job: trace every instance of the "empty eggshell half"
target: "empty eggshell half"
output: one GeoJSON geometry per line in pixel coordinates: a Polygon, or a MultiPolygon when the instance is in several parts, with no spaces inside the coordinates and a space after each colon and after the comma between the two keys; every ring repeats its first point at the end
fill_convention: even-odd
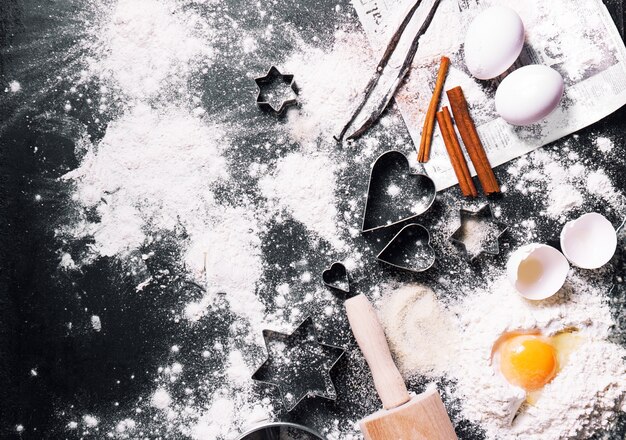
{"type": "Polygon", "coordinates": [[[513,64],[520,54],[524,43],[524,26],[520,17],[513,9],[503,6],[492,6],[476,16],[468,28],[464,45],[464,57],[467,68],[474,77],[484,80],[494,78],[505,72],[513,64]]]}
{"type": "Polygon", "coordinates": [[[508,123],[519,126],[529,125],[538,122],[550,114],[560,103],[564,89],[564,81],[559,72],[547,66],[539,65],[527,65],[516,70],[507,76],[498,87],[495,96],[495,104],[498,114],[508,123]]]}
{"type": "Polygon", "coordinates": [[[596,269],[606,264],[613,256],[617,247],[617,236],[616,231],[612,224],[602,215],[598,213],[587,213],[576,219],[565,224],[560,236],[560,243],[564,254],[571,263],[578,267],[586,269],[596,269]]]}
{"type": "Polygon", "coordinates": [[[513,253],[507,262],[507,274],[510,281],[521,295],[528,299],[535,300],[541,300],[552,296],[564,285],[569,269],[569,263],[562,253],[548,245],[533,243],[520,248],[513,253]]]}

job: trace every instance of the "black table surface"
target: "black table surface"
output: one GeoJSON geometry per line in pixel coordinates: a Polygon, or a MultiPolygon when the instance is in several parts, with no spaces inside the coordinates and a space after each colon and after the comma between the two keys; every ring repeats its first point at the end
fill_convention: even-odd
{"type": "MultiPolygon", "coordinates": [[[[143,433],[145,438],[176,438],[165,430],[166,421],[157,421],[154,412],[132,413],[140,397],[146,398],[154,389],[155,371],[173,341],[184,340],[188,346],[199,347],[222,336],[233,318],[227,314],[191,327],[172,319],[171,309],[180,309],[184,286],[178,280],[180,248],[174,237],[145,248],[155,254],[146,268],[151,274],[167,268],[173,275],[138,295],[133,292],[138,279],[127,270],[129,262],[102,257],[79,273],[67,274],[58,270],[58,244],[53,229],[65,217],[71,188],[57,178],[80,164],[74,152],[77,125],[85,128],[94,140],[101,138],[114,115],[104,113],[96,123],[92,109],[86,108],[67,116],[58,113],[65,96],[67,67],[82,56],[77,41],[85,37],[85,25],[75,19],[88,2],[81,0],[3,0],[0,4],[0,90],[4,89],[13,78],[22,78],[23,90],[16,98],[3,93],[0,100],[0,438],[79,438],[81,433],[66,430],[67,421],[87,413],[98,414],[102,420],[117,420],[128,414],[151,428],[143,433]],[[91,314],[98,314],[106,324],[106,330],[98,333],[87,331],[91,314]],[[73,322],[79,328],[68,332],[66,322],[73,322]],[[25,426],[21,434],[15,430],[18,425],[25,426]]],[[[228,52],[195,84],[205,90],[203,105],[208,112],[222,112],[238,117],[253,118],[260,130],[253,136],[242,132],[240,144],[265,139],[272,143],[274,119],[262,116],[249,98],[255,91],[248,74],[257,74],[294,49],[292,40],[276,31],[276,37],[260,56],[243,61],[228,59],[228,52]]],[[[360,383],[370,395],[375,396],[370,378],[343,317],[327,323],[315,303],[308,312],[320,319],[322,340],[348,348],[349,355],[340,361],[332,374],[339,390],[337,403],[307,399],[293,413],[277,412],[276,417],[322,429],[330,419],[354,421],[378,408],[376,397],[364,400],[351,394],[350,387],[360,383]]],[[[335,26],[351,25],[359,30],[358,21],[349,3],[343,0],[289,0],[266,4],[278,23],[294,23],[305,40],[317,36],[323,42],[331,41],[335,26]],[[334,11],[338,2],[344,13],[334,11]]],[[[285,247],[264,246],[264,259],[275,264],[268,265],[265,290],[258,295],[269,297],[273,288],[290,273],[273,269],[308,256],[310,273],[319,274],[330,261],[326,248],[316,248],[308,241],[302,225],[294,220],[270,227],[268,234],[282,237],[285,247]]],[[[626,107],[579,133],[577,139],[570,137],[545,147],[557,153],[565,141],[591,162],[602,160],[591,144],[598,134],[612,137],[620,159],[603,165],[621,191],[626,192],[625,164],[626,150],[626,107]]],[[[449,266],[469,267],[477,277],[487,264],[504,267],[502,255],[473,265],[453,256],[441,258],[432,270],[415,276],[382,267],[372,256],[356,277],[358,289],[365,291],[384,280],[418,281],[433,284],[449,266]]],[[[502,220],[513,226],[536,208],[522,197],[507,196],[492,201],[502,208],[502,220]]],[[[340,189],[350,194],[364,194],[370,164],[351,164],[340,178],[340,189]]],[[[623,311],[625,288],[618,282],[610,295],[615,304],[615,340],[625,345],[626,318],[623,311]]],[[[229,14],[244,26],[254,28],[258,24],[239,13],[249,2],[242,0],[228,0],[212,6],[218,14],[229,14]]],[[[223,367],[223,359],[197,366],[191,358],[185,362],[187,377],[207,377],[223,367]]],[[[481,439],[481,429],[459,418],[453,404],[451,411],[460,439],[481,439]]],[[[440,193],[429,215],[434,219],[446,204],[462,207],[463,203],[454,188],[440,193]]],[[[538,225],[538,240],[553,243],[560,229],[550,219],[538,225]]],[[[626,243],[623,235],[613,264],[615,279],[626,271],[626,243]]],[[[621,1],[606,2],[622,32],[624,17],[621,1]]],[[[626,433],[626,419],[622,416],[609,438],[622,439],[626,433]]],[[[370,245],[360,236],[351,243],[352,248],[373,255],[370,245]]],[[[240,151],[225,153],[245,167],[252,160],[240,151]]],[[[424,378],[410,378],[408,387],[417,392],[424,388],[424,378]]],[[[259,396],[269,396],[280,409],[277,395],[259,386],[259,396]]],[[[394,136],[405,136],[407,153],[414,150],[403,127],[394,136]]],[[[104,438],[111,425],[86,437],[104,438]]],[[[502,183],[509,178],[502,166],[495,170],[502,183]]],[[[505,235],[505,247],[517,244],[505,235]]],[[[393,117],[398,118],[396,108],[389,109],[393,117]]]]}

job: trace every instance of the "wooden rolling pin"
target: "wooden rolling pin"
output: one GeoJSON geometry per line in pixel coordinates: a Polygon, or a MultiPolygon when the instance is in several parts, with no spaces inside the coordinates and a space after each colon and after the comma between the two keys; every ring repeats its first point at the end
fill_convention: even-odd
{"type": "Polygon", "coordinates": [[[362,293],[344,301],[348,318],[356,340],[371,370],[375,386],[384,408],[360,421],[360,426],[366,440],[456,440],[457,436],[437,390],[433,389],[411,398],[403,380],[392,358],[383,329],[372,306],[362,293]]]}

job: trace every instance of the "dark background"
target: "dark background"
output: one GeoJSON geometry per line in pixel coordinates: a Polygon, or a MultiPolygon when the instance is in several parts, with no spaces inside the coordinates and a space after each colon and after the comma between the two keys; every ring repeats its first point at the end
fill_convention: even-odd
{"type": "MultiPolygon", "coordinates": [[[[167,231],[166,239],[142,250],[157,255],[141,270],[131,261],[102,258],[79,273],[66,274],[58,270],[58,250],[61,245],[78,252],[89,240],[60,243],[53,230],[69,216],[71,188],[57,177],[78,166],[73,147],[82,129],[98,141],[115,113],[95,116],[90,108],[77,108],[70,116],[58,115],[70,75],[75,75],[82,57],[77,40],[88,37],[80,19],[84,4],[80,0],[41,1],[3,0],[0,7],[0,216],[0,438],[17,438],[16,425],[25,425],[21,438],[79,438],[80,430],[72,433],[65,429],[68,420],[78,420],[86,412],[97,414],[103,422],[117,414],[132,414],[140,396],[148,396],[154,388],[154,372],[174,340],[185,340],[188,346],[200,349],[209,341],[221,339],[234,318],[227,313],[212,323],[190,328],[176,323],[169,310],[180,309],[181,299],[201,294],[185,281],[177,240],[184,231],[167,231]],[[91,314],[98,314],[107,327],[100,333],[89,332],[91,314]],[[157,280],[138,296],[133,289],[149,272],[157,280]],[[18,79],[24,88],[19,95],[1,92],[12,79],[18,79]],[[159,269],[168,269],[172,275],[158,277],[159,269]]],[[[263,50],[267,57],[249,60],[242,66],[231,61],[226,48],[208,76],[194,78],[194,85],[205,89],[204,105],[208,112],[226,112],[250,119],[258,132],[241,134],[238,143],[274,141],[272,127],[277,121],[259,113],[250,98],[255,90],[246,73],[260,73],[293,48],[287,35],[263,50]]],[[[339,395],[337,403],[306,399],[296,411],[277,416],[321,429],[328,417],[355,421],[379,407],[370,380],[343,319],[328,325],[321,316],[323,341],[348,348],[348,354],[333,372],[339,395]],[[353,396],[347,386],[362,380],[363,391],[353,396]]],[[[354,25],[358,22],[348,3],[341,2],[345,14],[335,14],[336,0],[310,1],[302,0],[280,2],[271,7],[279,22],[298,25],[304,37],[318,36],[323,42],[331,40],[335,25],[354,25]]],[[[266,262],[281,264],[308,256],[312,274],[318,274],[331,261],[324,251],[310,246],[304,226],[292,220],[268,229],[263,251],[266,262]],[[278,236],[285,244],[283,248],[275,246],[278,236]]],[[[366,291],[374,284],[386,279],[417,280],[435,284],[448,267],[458,267],[461,274],[468,263],[456,256],[441,255],[433,270],[421,275],[402,274],[382,267],[372,257],[360,274],[355,274],[357,290],[366,291]]],[[[616,139],[616,149],[625,152],[626,109],[621,110],[584,131],[570,144],[594,164],[603,160],[591,142],[599,133],[616,139]]],[[[534,209],[528,200],[508,196],[491,201],[503,209],[503,222],[513,225],[525,218],[527,210],[534,209]]],[[[361,195],[367,184],[368,165],[351,164],[340,180],[340,189],[361,195]]],[[[446,206],[463,206],[454,188],[439,194],[437,203],[421,222],[433,225],[446,206]]],[[[613,338],[624,345],[624,286],[618,283],[611,293],[618,324],[613,338]]],[[[171,438],[149,410],[134,419],[151,427],[144,432],[145,438],[171,438]]],[[[462,439],[481,438],[480,430],[457,417],[454,403],[446,398],[462,439]]],[[[296,273],[267,271],[265,298],[270,309],[272,287],[296,273]]],[[[602,164],[622,191],[626,191],[623,161],[602,164]]],[[[196,365],[190,360],[185,363],[188,376],[207,374],[222,367],[218,358],[211,364],[196,365]]],[[[221,8],[252,29],[257,24],[237,14],[245,2],[235,0],[224,3],[221,8]]],[[[623,234],[611,277],[625,274],[626,248],[623,234]]],[[[540,241],[553,242],[558,236],[554,223],[547,220],[539,225],[540,241]]],[[[623,36],[624,13],[621,0],[607,2],[623,36]]],[[[230,161],[241,163],[242,171],[252,159],[241,149],[228,153],[230,161]]],[[[355,239],[354,248],[372,254],[375,239],[355,239]]],[[[623,417],[615,432],[606,434],[611,438],[624,438],[626,423],[623,417]]],[[[418,377],[410,379],[409,387],[418,392],[425,382],[418,377]]],[[[481,261],[469,266],[478,277],[487,267],[481,261]]],[[[253,184],[242,177],[241,187],[254,193],[253,184]]],[[[308,312],[317,317],[323,305],[312,305],[308,312]]],[[[497,169],[498,178],[506,184],[508,177],[503,169],[497,169]]],[[[259,386],[259,394],[277,398],[272,392],[259,386]]],[[[514,240],[504,235],[504,247],[517,245],[514,240]]],[[[546,147],[558,152],[563,140],[546,147]]],[[[490,260],[503,267],[502,256],[490,260]]],[[[104,437],[104,430],[87,437],[104,437]]],[[[224,188],[225,198],[234,189],[224,188]]],[[[587,208],[603,209],[601,203],[587,208]]],[[[413,149],[407,140],[406,153],[413,149]]],[[[621,218],[610,218],[617,225],[621,218]]]]}

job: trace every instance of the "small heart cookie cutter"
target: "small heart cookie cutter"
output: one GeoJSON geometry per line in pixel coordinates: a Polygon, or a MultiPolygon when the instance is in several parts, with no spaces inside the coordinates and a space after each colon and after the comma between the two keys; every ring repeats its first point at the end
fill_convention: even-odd
{"type": "Polygon", "coordinates": [[[379,253],[376,258],[380,261],[388,265],[401,269],[416,273],[422,272],[428,270],[434,265],[436,258],[435,252],[430,243],[431,236],[428,230],[422,225],[416,223],[412,223],[403,227],[379,253]],[[411,264],[412,260],[418,264],[411,264]]]}
{"type": "MultiPolygon", "coordinates": [[[[398,224],[413,219],[426,212],[432,205],[436,197],[436,190],[434,181],[425,174],[411,173],[409,162],[406,156],[399,151],[391,150],[379,156],[374,163],[371,170],[365,207],[363,216],[362,233],[370,232],[398,224]],[[407,185],[415,185],[407,180],[399,182],[403,187],[398,186],[393,179],[394,175],[388,172],[395,167],[406,174],[402,177],[406,179],[417,179],[421,193],[420,200],[415,203],[410,212],[404,212],[393,218],[387,217],[394,202],[393,198],[400,195],[403,190],[408,190],[407,185]],[[387,186],[386,190],[383,186],[387,186]]],[[[415,194],[415,187],[411,187],[411,194],[415,194]]]]}
{"type": "Polygon", "coordinates": [[[328,269],[323,270],[322,276],[323,284],[330,288],[346,294],[350,294],[350,280],[349,273],[342,262],[334,262],[328,269]]]}

